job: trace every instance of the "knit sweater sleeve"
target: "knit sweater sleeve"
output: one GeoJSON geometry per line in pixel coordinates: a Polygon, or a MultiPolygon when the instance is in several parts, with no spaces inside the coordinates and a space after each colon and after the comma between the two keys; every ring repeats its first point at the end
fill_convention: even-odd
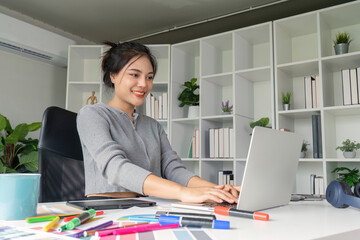
{"type": "Polygon", "coordinates": [[[114,141],[110,133],[110,124],[95,108],[85,107],[80,110],[77,119],[77,128],[83,147],[84,157],[89,154],[91,159],[84,159],[85,168],[91,164],[96,165],[97,169],[101,172],[101,174],[111,185],[120,186],[134,192],[143,194],[143,184],[146,178],[151,172],[132,163],[129,159],[124,150],[122,145],[114,141]]]}
{"type": "Polygon", "coordinates": [[[189,180],[196,175],[190,171],[186,169],[180,158],[177,154],[172,148],[168,139],[167,135],[163,129],[162,126],[159,131],[160,131],[161,152],[162,162],[162,176],[169,180],[176,182],[182,185],[187,186],[189,180]]]}

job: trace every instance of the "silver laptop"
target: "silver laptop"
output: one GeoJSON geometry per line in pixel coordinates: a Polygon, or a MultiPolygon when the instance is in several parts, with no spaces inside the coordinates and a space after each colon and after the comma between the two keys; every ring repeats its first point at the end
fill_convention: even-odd
{"type": "MultiPolygon", "coordinates": [[[[291,198],[291,194],[293,190],[295,182],[298,163],[302,142],[302,138],[296,133],[287,132],[261,127],[255,127],[253,131],[248,154],[238,201],[237,210],[256,211],[288,204],[291,198]]],[[[201,210],[209,210],[213,208],[206,203],[198,204],[177,202],[172,204],[175,207],[187,208],[201,210]]]]}

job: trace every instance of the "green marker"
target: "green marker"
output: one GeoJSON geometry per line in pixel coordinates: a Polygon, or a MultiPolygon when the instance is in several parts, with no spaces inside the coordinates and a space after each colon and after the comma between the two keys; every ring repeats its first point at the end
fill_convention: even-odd
{"type": "Polygon", "coordinates": [[[81,224],[82,223],[86,221],[91,218],[92,218],[96,215],[96,211],[93,209],[91,209],[87,211],[74,218],[66,224],[66,228],[67,230],[71,230],[75,228],[81,224]]]}
{"type": "Polygon", "coordinates": [[[39,217],[27,218],[26,221],[28,223],[34,223],[47,221],[51,221],[55,219],[57,217],[55,216],[45,216],[43,217],[39,217]]]}

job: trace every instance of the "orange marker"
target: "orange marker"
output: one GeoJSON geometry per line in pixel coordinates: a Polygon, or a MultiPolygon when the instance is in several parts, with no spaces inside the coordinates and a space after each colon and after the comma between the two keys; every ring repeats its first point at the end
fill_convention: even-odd
{"type": "Polygon", "coordinates": [[[239,217],[250,218],[256,220],[268,221],[269,219],[269,215],[265,213],[248,211],[240,210],[233,208],[219,206],[215,206],[214,208],[214,212],[217,214],[229,216],[239,217]]]}

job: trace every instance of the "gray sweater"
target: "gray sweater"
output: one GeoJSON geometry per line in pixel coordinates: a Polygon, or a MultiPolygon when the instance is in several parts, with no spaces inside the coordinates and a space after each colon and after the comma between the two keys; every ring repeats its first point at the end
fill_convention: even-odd
{"type": "Polygon", "coordinates": [[[135,192],[143,195],[143,184],[147,176],[152,173],[157,176],[162,177],[180,184],[186,186],[189,180],[195,175],[186,169],[176,152],[172,150],[166,134],[161,125],[155,120],[141,114],[134,113],[134,124],[127,114],[118,109],[102,103],[92,105],[87,105],[80,110],[77,117],[77,127],[82,145],[84,160],[86,185],[85,190],[86,195],[95,193],[116,192],[135,192]]]}

